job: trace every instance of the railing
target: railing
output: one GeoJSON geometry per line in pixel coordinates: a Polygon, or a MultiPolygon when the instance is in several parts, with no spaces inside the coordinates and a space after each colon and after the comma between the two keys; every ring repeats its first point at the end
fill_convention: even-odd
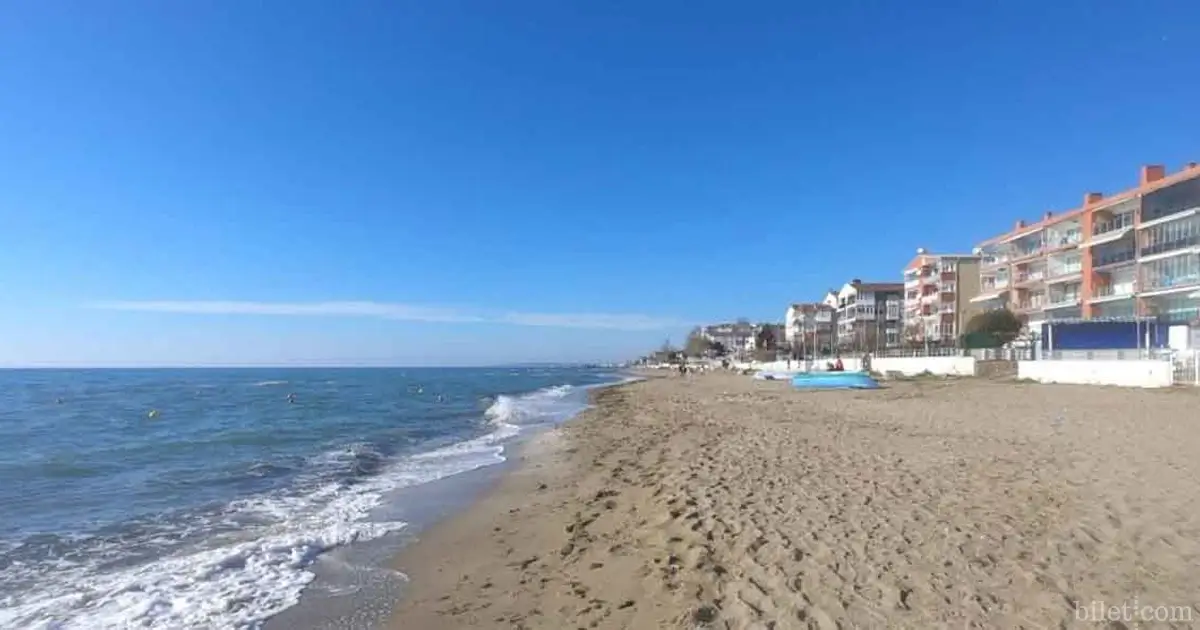
{"type": "Polygon", "coordinates": [[[940,287],[940,292],[945,293],[952,293],[956,292],[956,283],[951,282],[949,283],[942,283],[940,287]]]}
{"type": "Polygon", "coordinates": [[[1093,297],[1109,297],[1132,296],[1135,292],[1133,285],[1123,285],[1103,285],[1096,287],[1093,293],[1093,297]]]}
{"type": "Polygon", "coordinates": [[[1023,301],[1017,303],[1017,310],[1029,310],[1043,308],[1045,303],[1045,299],[1034,299],[1032,300],[1023,301]]]}
{"type": "Polygon", "coordinates": [[[1003,347],[999,348],[981,348],[971,349],[967,352],[978,361],[1017,361],[1032,360],[1034,356],[1034,352],[1032,347],[1021,347],[1017,348],[1009,347],[1003,347]]]}
{"type": "Polygon", "coordinates": [[[1099,222],[1094,224],[1092,232],[1093,236],[1098,236],[1115,231],[1132,228],[1134,221],[1132,213],[1120,214],[1108,221],[1099,222]]]}
{"type": "Polygon", "coordinates": [[[1070,294],[1051,296],[1047,302],[1047,306],[1055,307],[1062,306],[1071,306],[1080,303],[1081,299],[1081,295],[1077,293],[1075,294],[1070,294]]]}
{"type": "Polygon", "coordinates": [[[1049,268],[1046,274],[1046,278],[1054,278],[1079,274],[1082,274],[1082,265],[1080,264],[1062,267],[1057,269],[1053,268],[1049,268]]]}
{"type": "MultiPolygon", "coordinates": [[[[963,349],[955,347],[944,347],[935,345],[927,349],[922,347],[914,348],[896,348],[882,349],[877,353],[872,352],[872,356],[876,358],[914,358],[937,357],[951,357],[964,356],[966,351],[963,349]]],[[[922,340],[910,340],[910,343],[921,343],[922,340]]],[[[933,342],[933,337],[929,339],[933,342]]]]}
{"type": "Polygon", "coordinates": [[[1185,286],[1200,283],[1200,273],[1193,272],[1179,275],[1171,276],[1161,275],[1146,278],[1142,288],[1143,291],[1151,291],[1185,286]]]}
{"type": "Polygon", "coordinates": [[[1105,266],[1115,265],[1130,262],[1136,259],[1136,254],[1134,250],[1129,250],[1109,254],[1096,256],[1093,261],[1093,268],[1097,268],[1105,266]]]}
{"type": "Polygon", "coordinates": [[[1045,271],[1037,271],[1035,272],[1031,272],[1018,274],[1016,281],[1018,283],[1032,282],[1041,280],[1045,278],[1045,271]]]}
{"type": "Polygon", "coordinates": [[[1200,234],[1165,242],[1161,242],[1150,245],[1143,246],[1141,249],[1141,256],[1148,256],[1196,246],[1200,244],[1200,234]]]}
{"type": "Polygon", "coordinates": [[[1042,352],[1040,358],[1044,360],[1104,360],[1108,361],[1117,360],[1144,360],[1156,358],[1155,350],[1143,348],[1141,349],[1106,349],[1084,350],[1054,350],[1042,352]]]}
{"type": "Polygon", "coordinates": [[[956,306],[953,304],[944,304],[939,308],[939,312],[944,313],[954,313],[956,310],[956,306]]]}
{"type": "Polygon", "coordinates": [[[1077,244],[1082,241],[1082,236],[1080,230],[1074,229],[1063,234],[1047,235],[1047,248],[1065,247],[1077,244]]]}

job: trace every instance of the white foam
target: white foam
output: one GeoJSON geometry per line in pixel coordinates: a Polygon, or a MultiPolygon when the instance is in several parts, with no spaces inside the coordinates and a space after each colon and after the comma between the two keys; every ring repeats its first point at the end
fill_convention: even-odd
{"type": "MultiPolygon", "coordinates": [[[[505,461],[503,442],[519,433],[522,426],[558,421],[585,407],[585,401],[569,399],[574,387],[554,387],[521,396],[499,396],[485,414],[494,430],[480,437],[404,458],[356,484],[327,483],[303,495],[276,495],[238,501],[227,506],[226,517],[249,516],[265,524],[207,540],[204,547],[179,550],[145,564],[104,572],[90,565],[69,564],[38,574],[38,591],[0,598],[0,627],[65,630],[123,628],[252,628],[297,602],[303,589],[314,577],[308,568],[321,553],[339,545],[375,538],[406,526],[403,522],[373,522],[366,519],[387,491],[427,482],[505,461]]],[[[313,464],[330,463],[359,455],[363,445],[353,445],[315,458],[313,464]]]]}

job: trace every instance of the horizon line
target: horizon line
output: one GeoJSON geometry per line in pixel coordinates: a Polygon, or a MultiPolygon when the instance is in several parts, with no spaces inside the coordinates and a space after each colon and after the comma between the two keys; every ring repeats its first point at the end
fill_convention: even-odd
{"type": "Polygon", "coordinates": [[[390,320],[435,323],[488,324],[540,327],[642,331],[662,330],[694,325],[678,318],[622,313],[559,313],[470,310],[415,304],[366,301],[337,301],[291,302],[202,300],[117,300],[86,303],[84,309],[190,315],[224,315],[298,317],[360,317],[390,320]]]}

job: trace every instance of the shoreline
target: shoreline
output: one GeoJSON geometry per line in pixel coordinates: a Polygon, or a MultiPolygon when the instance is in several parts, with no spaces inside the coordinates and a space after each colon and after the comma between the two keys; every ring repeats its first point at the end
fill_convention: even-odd
{"type": "Polygon", "coordinates": [[[466,628],[682,628],[989,627],[1089,627],[1076,614],[1095,601],[1179,607],[1200,622],[1200,576],[1192,568],[1200,559],[1200,493],[1188,471],[1200,452],[1200,440],[1187,421],[1200,399],[1191,392],[1148,392],[1076,386],[1042,386],[977,379],[889,383],[883,391],[799,392],[779,383],[719,374],[653,379],[600,391],[592,408],[528,443],[509,470],[476,502],[418,535],[390,564],[411,578],[384,628],[410,630],[466,628]]]}
{"type": "MultiPolygon", "coordinates": [[[[517,464],[528,444],[557,425],[533,424],[523,426],[519,434],[502,442],[504,460],[432,481],[399,488],[386,494],[370,516],[373,521],[403,521],[406,527],[378,538],[356,542],[330,550],[308,569],[316,576],[305,588],[298,602],[274,615],[263,623],[264,630],[278,629],[326,630],[382,627],[390,617],[390,612],[406,594],[408,577],[393,568],[394,558],[432,528],[466,510],[493,490],[517,464]]],[[[578,386],[581,395],[579,409],[560,422],[569,422],[591,409],[596,393],[642,380],[644,375],[616,373],[611,381],[578,386]]],[[[518,400],[542,390],[510,395],[518,400]]]]}

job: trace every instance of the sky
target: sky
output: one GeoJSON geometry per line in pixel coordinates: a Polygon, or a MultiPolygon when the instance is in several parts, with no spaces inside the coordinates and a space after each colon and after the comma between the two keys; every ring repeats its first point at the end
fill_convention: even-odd
{"type": "Polygon", "coordinates": [[[0,366],[269,365],[474,365],[538,361],[601,361],[633,358],[701,323],[739,318],[780,322],[788,303],[813,300],[847,280],[896,281],[917,247],[960,253],[1022,219],[1077,206],[1086,191],[1116,192],[1136,184],[1140,164],[1163,163],[1171,172],[1200,157],[1200,127],[1196,123],[1199,4],[1185,0],[903,2],[872,0],[825,2],[376,0],[14,1],[0,6],[0,366]]]}

